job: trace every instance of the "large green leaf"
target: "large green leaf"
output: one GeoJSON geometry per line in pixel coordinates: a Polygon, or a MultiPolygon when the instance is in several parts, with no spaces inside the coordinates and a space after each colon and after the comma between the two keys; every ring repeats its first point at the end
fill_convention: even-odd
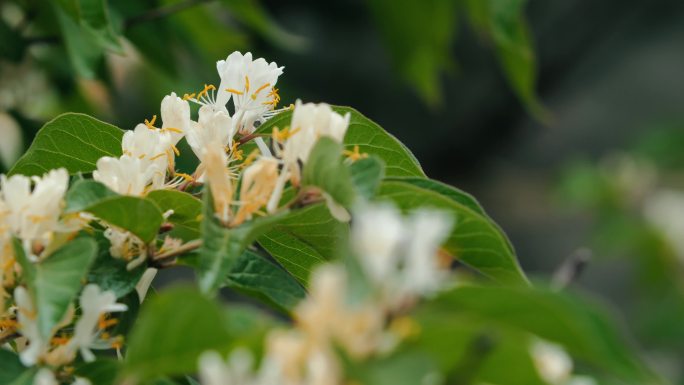
{"type": "Polygon", "coordinates": [[[163,221],[163,217],[162,213],[156,204],[147,199],[129,196],[114,196],[102,200],[88,207],[84,210],[94,215],[110,224],[126,230],[137,236],[145,242],[149,242],[153,240],[158,232],[163,221]]]}
{"type": "Polygon", "coordinates": [[[0,384],[10,384],[21,376],[21,374],[27,369],[22,365],[18,356],[14,353],[4,349],[0,349],[0,384]]]}
{"type": "Polygon", "coordinates": [[[226,326],[226,320],[221,309],[218,305],[195,290],[187,288],[177,288],[160,294],[147,302],[131,333],[124,367],[129,376],[138,379],[149,379],[159,376],[192,373],[196,371],[198,358],[204,352],[213,350],[226,353],[230,348],[233,339],[226,326]]]}
{"type": "Polygon", "coordinates": [[[246,250],[235,262],[232,269],[228,274],[225,282],[226,286],[260,298],[284,310],[289,311],[305,297],[306,293],[300,284],[286,271],[256,252],[246,250]]]}
{"type": "Polygon", "coordinates": [[[189,241],[200,237],[200,219],[202,212],[202,202],[189,194],[175,190],[158,190],[150,192],[146,198],[155,202],[162,212],[173,210],[173,214],[167,219],[175,227],[167,234],[175,238],[179,238],[185,241],[189,241]]]}
{"type": "Polygon", "coordinates": [[[316,204],[290,213],[271,229],[258,238],[258,243],[293,275],[302,283],[308,282],[309,276],[315,266],[328,260],[335,258],[337,250],[347,241],[349,229],[348,225],[340,222],[333,218],[324,204],[316,204]]]}
{"type": "MultiPolygon", "coordinates": [[[[390,177],[416,176],[421,178],[424,174],[418,161],[408,149],[397,139],[374,122],[364,116],[353,108],[336,106],[333,109],[340,114],[350,113],[350,123],[343,142],[347,150],[354,150],[355,145],[359,147],[360,152],[378,156],[386,165],[385,174],[390,177]]],[[[291,125],[292,111],[285,111],[275,116],[260,126],[256,132],[257,134],[270,135],[274,127],[282,129],[291,125]]],[[[243,146],[247,154],[256,147],[250,142],[243,146]]]]}
{"type": "Polygon", "coordinates": [[[531,333],[542,338],[562,345],[570,354],[587,363],[634,383],[658,383],[653,374],[646,368],[620,334],[614,320],[596,305],[566,293],[553,292],[542,289],[503,287],[480,287],[464,286],[443,294],[435,300],[427,303],[420,308],[417,316],[427,334],[432,332],[432,342],[442,340],[436,346],[442,346],[434,353],[446,356],[444,349],[448,347],[449,354],[455,351],[451,336],[457,335],[462,325],[477,325],[480,331],[496,334],[495,330],[500,329],[503,334],[499,338],[505,338],[505,333],[512,332],[531,333]]]}
{"type": "Polygon", "coordinates": [[[95,78],[98,66],[102,61],[104,54],[104,49],[93,34],[63,10],[58,7],[53,7],[60,27],[63,41],[67,51],[68,56],[74,71],[77,76],[90,79],[95,78]]]}
{"type": "Polygon", "coordinates": [[[97,254],[97,243],[92,238],[80,237],[69,242],[39,263],[33,264],[25,255],[22,247],[17,240],[14,245],[15,253],[23,271],[23,276],[38,310],[38,326],[41,333],[45,338],[49,338],[53,329],[64,317],[70,305],[80,290],[89,268],[97,254]]]}
{"type": "Polygon", "coordinates": [[[355,199],[355,192],[349,168],[343,164],[342,157],[342,145],[331,138],[325,137],[321,137],[317,142],[312,149],[303,170],[303,178],[302,182],[303,186],[316,186],[331,196],[333,200],[344,207],[349,208],[355,199]]]}
{"type": "Polygon", "coordinates": [[[213,294],[224,282],[228,274],[232,270],[245,249],[255,241],[257,237],[270,229],[274,224],[282,219],[284,214],[257,218],[234,228],[226,228],[222,226],[214,215],[210,190],[205,186],[205,209],[201,226],[202,238],[202,245],[199,251],[199,265],[198,272],[200,289],[205,293],[213,294]]]}
{"type": "Polygon", "coordinates": [[[410,210],[420,207],[430,207],[443,210],[453,215],[457,221],[444,247],[461,262],[477,270],[484,275],[502,284],[521,285],[527,285],[527,280],[519,265],[511,245],[506,236],[491,219],[465,204],[454,199],[450,196],[400,180],[382,182],[377,196],[394,201],[402,210],[410,210]]]}
{"type": "Polygon", "coordinates": [[[97,42],[104,48],[117,51],[122,52],[121,45],[119,39],[112,26],[110,21],[108,5],[106,0],[79,0],[80,6],[80,16],[82,25],[92,34],[97,42]]]}
{"type": "Polygon", "coordinates": [[[121,140],[123,136],[123,131],[113,126],[86,115],[75,113],[68,113],[60,115],[41,128],[27,152],[19,159],[9,174],[40,175],[52,169],[63,167],[73,174],[80,172],[90,172],[96,169],[96,161],[103,156],[110,156],[117,157],[121,155],[121,140]]]}
{"type": "Polygon", "coordinates": [[[408,183],[415,186],[432,191],[449,198],[463,205],[480,214],[485,215],[485,211],[484,210],[473,196],[465,192],[454,187],[432,179],[411,177],[404,178],[387,178],[388,181],[396,181],[408,183]]]}
{"type": "Polygon", "coordinates": [[[545,118],[547,113],[537,99],[536,90],[536,61],[529,30],[524,15],[524,7],[527,2],[526,0],[512,0],[508,1],[492,0],[468,0],[466,3],[471,22],[494,43],[499,61],[509,83],[530,112],[534,114],[539,118],[545,118]]]}

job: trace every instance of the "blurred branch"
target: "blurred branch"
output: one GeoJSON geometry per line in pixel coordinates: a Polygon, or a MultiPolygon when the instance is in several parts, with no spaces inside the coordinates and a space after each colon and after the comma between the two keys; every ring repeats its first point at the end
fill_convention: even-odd
{"type": "Polygon", "coordinates": [[[165,6],[150,10],[140,15],[128,18],[124,22],[124,30],[128,29],[136,25],[158,19],[167,17],[173,14],[195,6],[214,1],[215,0],[185,0],[187,1],[176,3],[171,5],[165,6]]]}
{"type": "Polygon", "coordinates": [[[552,280],[552,287],[557,290],[562,290],[578,279],[584,270],[589,261],[591,260],[592,254],[591,250],[584,248],[580,248],[571,254],[570,256],[566,258],[554,274],[552,280]]]}
{"type": "Polygon", "coordinates": [[[448,374],[447,379],[445,383],[449,385],[466,385],[472,383],[480,369],[486,359],[496,346],[496,340],[490,335],[483,333],[476,336],[469,344],[461,362],[448,374]]]}

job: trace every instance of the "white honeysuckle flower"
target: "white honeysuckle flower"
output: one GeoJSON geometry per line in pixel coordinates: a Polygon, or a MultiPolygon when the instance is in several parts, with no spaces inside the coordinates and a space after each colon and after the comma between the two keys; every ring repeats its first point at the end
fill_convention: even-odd
{"type": "Polygon", "coordinates": [[[262,385],[257,373],[253,372],[253,365],[254,361],[251,352],[243,348],[236,348],[230,355],[226,362],[219,353],[213,351],[203,353],[199,359],[199,374],[200,380],[203,385],[224,385],[228,384],[245,385],[262,385]]]}
{"type": "Polygon", "coordinates": [[[152,283],[157,274],[158,270],[154,268],[147,268],[138,282],[135,287],[140,303],[143,302],[152,283]]]}
{"type": "Polygon", "coordinates": [[[402,215],[396,207],[388,203],[380,203],[374,205],[362,206],[355,210],[354,222],[352,228],[352,244],[364,270],[371,280],[375,282],[381,282],[391,279],[396,272],[396,265],[398,264],[400,244],[405,235],[402,215]]]}
{"type": "Polygon", "coordinates": [[[177,96],[175,92],[173,92],[169,95],[165,96],[162,100],[160,109],[162,122],[161,131],[164,135],[168,137],[168,142],[173,145],[176,145],[188,130],[190,126],[191,122],[190,106],[188,102],[177,96]]]}
{"type": "Polygon", "coordinates": [[[96,162],[97,168],[93,173],[93,179],[102,183],[113,191],[120,194],[126,195],[139,196],[144,195],[147,191],[147,187],[151,183],[153,178],[161,173],[157,165],[153,164],[149,164],[140,158],[127,155],[124,155],[119,158],[107,157],[102,157],[96,162]]]}
{"type": "MultiPolygon", "coordinates": [[[[343,116],[333,111],[329,105],[324,103],[316,104],[310,103],[304,104],[297,99],[294,109],[291,125],[281,149],[276,143],[276,155],[282,159],[283,167],[275,188],[267,206],[269,212],[275,211],[282,195],[284,186],[288,179],[297,186],[301,179],[301,165],[307,162],[310,152],[320,137],[329,137],[337,141],[342,142],[349,124],[350,114],[348,113],[343,116]]],[[[349,216],[345,209],[333,202],[329,207],[334,215],[341,220],[348,220],[349,216]]],[[[327,201],[332,201],[327,196],[327,201]]]]}
{"type": "Polygon", "coordinates": [[[532,360],[537,371],[542,379],[550,385],[563,385],[570,379],[573,369],[573,363],[571,358],[561,346],[541,339],[536,339],[531,343],[530,350],[532,360]]]}
{"type": "Polygon", "coordinates": [[[50,241],[53,233],[60,228],[59,219],[63,206],[63,201],[68,185],[69,177],[66,169],[60,168],[49,172],[40,177],[35,176],[31,178],[21,175],[14,175],[8,178],[3,174],[0,179],[1,191],[1,197],[4,201],[7,209],[6,222],[13,234],[23,240],[27,251],[31,250],[30,246],[33,241],[38,241],[44,244],[50,241]],[[35,184],[31,190],[31,180],[35,184]]]}
{"type": "Polygon", "coordinates": [[[74,383],[73,381],[72,385],[92,385],[92,384],[88,379],[80,377],[76,377],[74,383]]]}
{"type": "Polygon", "coordinates": [[[7,221],[9,210],[4,201],[0,198],[0,316],[4,313],[5,309],[4,307],[5,303],[2,299],[8,295],[5,291],[5,287],[12,287],[14,282],[15,267],[16,261],[14,257],[14,252],[12,242],[12,236],[10,227],[7,221]]]}
{"type": "Polygon", "coordinates": [[[214,205],[215,212],[217,216],[224,224],[228,224],[232,216],[231,207],[233,200],[234,188],[231,174],[227,167],[228,161],[224,148],[218,143],[209,143],[205,149],[202,157],[205,168],[204,174],[205,180],[209,185],[214,205]]]}
{"type": "Polygon", "coordinates": [[[202,160],[205,148],[211,143],[217,143],[225,147],[231,147],[234,134],[232,126],[232,120],[229,114],[225,111],[215,110],[208,106],[202,106],[199,110],[199,117],[197,122],[192,122],[188,127],[186,135],[186,139],[198,159],[202,160]]]}
{"type": "Polygon", "coordinates": [[[223,107],[232,97],[235,108],[233,125],[240,134],[251,134],[255,129],[255,122],[261,119],[276,106],[280,99],[275,88],[278,78],[283,72],[283,67],[278,67],[275,62],[268,63],[264,58],[253,60],[251,52],[244,54],[236,51],[229,55],[226,60],[217,61],[217,68],[221,81],[216,97],[215,104],[223,107]]]}
{"type": "Polygon", "coordinates": [[[673,190],[660,190],[646,198],[643,207],[643,212],[644,216],[649,223],[662,233],[665,239],[670,245],[681,262],[684,263],[684,192],[673,190]]]}
{"type": "Polygon", "coordinates": [[[57,381],[53,372],[49,369],[45,368],[41,368],[36,374],[33,380],[33,385],[59,385],[58,381],[57,381]]]}
{"type": "Polygon", "coordinates": [[[240,192],[240,207],[236,215],[234,222],[241,223],[245,220],[250,220],[255,213],[267,204],[275,189],[278,178],[278,161],[272,157],[261,157],[252,164],[246,168],[242,174],[242,178],[240,192]]]}
{"type": "Polygon", "coordinates": [[[129,262],[127,269],[131,270],[140,265],[147,258],[147,247],[145,243],[136,236],[129,232],[115,227],[110,226],[105,230],[103,234],[110,242],[110,246],[109,251],[112,257],[122,259],[129,262]]]}
{"type": "Polygon", "coordinates": [[[356,210],[355,221],[352,227],[352,243],[356,254],[365,273],[385,297],[386,304],[391,307],[400,305],[404,299],[432,294],[443,286],[445,279],[449,276],[447,268],[440,266],[438,255],[439,248],[449,235],[453,222],[450,216],[442,212],[421,208],[405,218],[391,203],[380,204],[361,206],[356,210]]]}
{"type": "Polygon", "coordinates": [[[20,360],[26,366],[31,366],[36,364],[41,356],[47,349],[49,345],[49,341],[43,338],[39,330],[37,318],[37,310],[29,293],[24,287],[18,286],[14,291],[14,298],[17,308],[17,315],[18,329],[21,334],[28,342],[28,346],[20,352],[20,360]]]}
{"type": "Polygon", "coordinates": [[[406,250],[407,254],[403,269],[405,273],[402,287],[404,291],[410,294],[430,295],[440,289],[449,275],[448,270],[441,266],[437,254],[441,245],[448,237],[453,225],[453,218],[445,213],[440,211],[424,209],[420,209],[412,213],[407,224],[407,234],[411,234],[408,246],[406,250]]]}
{"type": "Polygon", "coordinates": [[[127,306],[116,302],[116,295],[111,291],[101,291],[100,287],[94,284],[88,284],[84,288],[79,301],[82,313],[74,328],[74,334],[67,346],[71,349],[80,351],[82,358],[87,362],[93,361],[95,357],[91,350],[100,333],[98,326],[98,322],[105,313],[120,312],[127,311],[127,306]]]}
{"type": "Polygon", "coordinates": [[[20,126],[12,116],[6,112],[0,111],[0,136],[2,139],[0,142],[0,162],[4,165],[6,169],[9,169],[19,157],[21,155],[23,146],[22,132],[20,126]]]}
{"type": "Polygon", "coordinates": [[[165,133],[158,129],[144,124],[138,124],[134,130],[125,132],[122,141],[122,148],[124,156],[128,156],[140,160],[140,168],[151,175],[151,180],[154,189],[162,188],[166,179],[167,171],[175,166],[175,143],[173,143],[174,137],[170,136],[175,133],[167,132],[165,133]],[[148,171],[147,168],[153,168],[154,172],[148,171]]]}

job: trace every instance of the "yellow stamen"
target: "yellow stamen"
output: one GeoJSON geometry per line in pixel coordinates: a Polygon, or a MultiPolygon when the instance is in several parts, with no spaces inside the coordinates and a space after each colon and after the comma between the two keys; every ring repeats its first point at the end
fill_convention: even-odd
{"type": "Polygon", "coordinates": [[[287,127],[281,131],[276,127],[274,127],[272,136],[275,141],[282,142],[288,139],[298,132],[300,131],[301,127],[298,127],[294,129],[289,129],[291,128],[287,127]]]}
{"type": "Polygon", "coordinates": [[[152,119],[148,121],[146,118],[144,121],[144,123],[147,127],[151,129],[155,128],[154,125],[156,121],[157,117],[157,115],[153,115],[152,119]]]}
{"type": "Polygon", "coordinates": [[[227,88],[226,91],[233,94],[239,95],[243,95],[244,93],[240,91],[230,88],[227,88]]]}
{"type": "Polygon", "coordinates": [[[199,99],[203,97],[201,96],[207,95],[209,90],[214,90],[216,89],[215,86],[214,86],[210,84],[209,85],[205,84],[204,89],[197,94],[197,99],[199,99]]]}
{"type": "Polygon", "coordinates": [[[182,134],[184,132],[180,129],[171,127],[165,127],[167,128],[163,128],[163,130],[170,131],[176,133],[182,134]]]}
{"type": "Polygon", "coordinates": [[[0,320],[0,329],[13,329],[17,327],[18,325],[17,321],[15,320],[8,319],[4,320],[0,320]]]}
{"type": "Polygon", "coordinates": [[[114,349],[118,350],[122,348],[124,340],[123,342],[123,336],[118,336],[113,342],[112,340],[111,347],[114,349]]]}
{"type": "Polygon", "coordinates": [[[153,156],[155,157],[150,158],[150,161],[153,161],[159,158],[166,156],[166,153],[160,153],[160,154],[153,156]]]}
{"type": "Polygon", "coordinates": [[[192,93],[190,94],[185,93],[183,97],[183,100],[186,101],[192,99],[194,99],[196,95],[196,93],[192,93]]]}
{"type": "Polygon", "coordinates": [[[242,167],[246,167],[252,164],[254,160],[258,157],[259,153],[259,151],[257,150],[253,150],[245,159],[243,163],[241,165],[242,167]]]}
{"type": "Polygon", "coordinates": [[[51,343],[54,345],[65,345],[69,342],[69,338],[68,337],[60,336],[62,337],[57,336],[59,337],[54,337],[51,339],[51,343]]]}
{"type": "Polygon", "coordinates": [[[249,78],[246,75],[245,77],[245,92],[249,92],[250,84],[249,78]]]}
{"type": "Polygon", "coordinates": [[[238,160],[238,161],[243,159],[243,151],[238,149],[238,143],[236,142],[234,142],[231,147],[229,151],[232,155],[234,159],[238,160]]]}
{"type": "Polygon", "coordinates": [[[193,182],[194,182],[195,179],[190,175],[185,173],[178,172],[174,173],[175,176],[179,176],[186,180],[186,181],[193,182]]]}
{"type": "Polygon", "coordinates": [[[172,147],[173,151],[174,152],[176,156],[180,156],[180,152],[176,146],[174,145],[170,146],[172,147]]]}
{"type": "Polygon", "coordinates": [[[353,162],[357,161],[361,159],[364,159],[368,157],[368,153],[361,153],[359,150],[359,146],[355,145],[353,149],[353,151],[347,150],[343,150],[343,155],[344,155],[353,162]]]}
{"type": "MultiPolygon", "coordinates": [[[[251,96],[252,100],[256,100],[258,94],[263,90],[270,86],[270,83],[265,83],[265,84],[258,88],[251,96]]],[[[270,92],[273,93],[273,91],[270,92]]],[[[270,93],[269,96],[271,95],[270,93]]]]}

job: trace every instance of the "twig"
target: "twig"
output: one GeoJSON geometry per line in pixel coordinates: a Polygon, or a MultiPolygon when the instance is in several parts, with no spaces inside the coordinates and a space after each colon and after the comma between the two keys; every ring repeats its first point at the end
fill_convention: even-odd
{"type": "Polygon", "coordinates": [[[21,336],[20,334],[15,332],[4,336],[0,336],[0,346],[2,346],[7,343],[21,336]]]}
{"type": "Polygon", "coordinates": [[[198,248],[202,245],[202,239],[198,239],[186,243],[175,249],[153,256],[152,259],[156,264],[163,264],[168,261],[178,256],[183,254],[194,250],[198,248]]]}
{"type": "Polygon", "coordinates": [[[591,259],[592,255],[591,250],[584,248],[580,248],[567,257],[553,275],[551,286],[556,290],[561,290],[567,287],[578,279],[591,259]]]}
{"type": "Polygon", "coordinates": [[[136,25],[169,16],[173,14],[198,5],[214,1],[215,0],[187,0],[185,1],[153,9],[137,16],[131,17],[124,21],[124,29],[128,29],[136,25]]]}

